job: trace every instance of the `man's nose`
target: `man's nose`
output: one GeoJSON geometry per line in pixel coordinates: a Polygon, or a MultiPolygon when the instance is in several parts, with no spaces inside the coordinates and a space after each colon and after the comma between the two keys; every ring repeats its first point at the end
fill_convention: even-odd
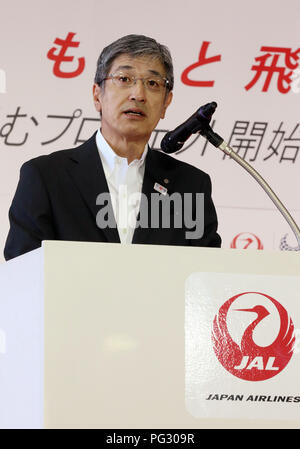
{"type": "Polygon", "coordinates": [[[130,98],[131,100],[135,100],[141,102],[146,102],[146,88],[145,88],[143,80],[139,79],[135,81],[135,82],[132,86],[130,92],[130,98]]]}

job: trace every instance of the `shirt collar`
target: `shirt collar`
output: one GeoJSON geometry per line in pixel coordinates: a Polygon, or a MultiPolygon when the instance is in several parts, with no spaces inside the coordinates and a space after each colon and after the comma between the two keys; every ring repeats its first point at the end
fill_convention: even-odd
{"type": "MultiPolygon", "coordinates": [[[[115,153],[103,136],[99,128],[96,135],[96,143],[99,153],[102,162],[105,167],[110,175],[114,168],[116,159],[120,160],[127,163],[127,159],[119,156],[115,153]]],[[[138,167],[141,167],[145,162],[146,157],[148,149],[148,145],[147,143],[141,157],[142,158],[132,161],[130,165],[137,163],[138,167]]]]}

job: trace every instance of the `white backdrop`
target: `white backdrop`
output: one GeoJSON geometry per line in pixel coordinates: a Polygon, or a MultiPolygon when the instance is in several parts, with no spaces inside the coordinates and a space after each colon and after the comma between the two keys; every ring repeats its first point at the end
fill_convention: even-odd
{"type": "MultiPolygon", "coordinates": [[[[8,211],[18,180],[20,167],[23,162],[35,156],[78,145],[95,131],[99,124],[92,100],[92,85],[97,59],[102,48],[121,36],[133,33],[151,36],[169,47],[174,58],[175,78],[174,99],[165,119],[158,124],[158,130],[170,130],[188,118],[199,106],[214,100],[219,104],[214,117],[214,129],[265,177],[296,220],[300,221],[300,208],[298,204],[300,151],[300,119],[299,115],[300,89],[299,63],[300,53],[299,22],[300,5],[298,0],[272,1],[253,0],[249,2],[234,0],[208,2],[193,0],[182,2],[133,0],[129,2],[92,0],[9,0],[0,0],[0,202],[0,246],[3,250],[8,228],[8,211]],[[71,60],[59,63],[48,56],[60,54],[62,47],[57,40],[77,42],[76,46],[66,48],[65,55],[71,60]],[[194,85],[190,85],[182,75],[193,64],[186,76],[194,85]],[[213,81],[213,86],[200,86],[203,81],[213,81]],[[199,53],[202,48],[202,59],[199,64],[199,53]]],[[[264,192],[246,172],[201,138],[192,137],[186,145],[188,149],[177,156],[209,173],[213,183],[213,196],[219,219],[219,230],[223,240],[223,247],[279,249],[281,240],[287,233],[286,244],[296,248],[296,242],[289,228],[264,192]]],[[[151,143],[157,149],[164,133],[153,133],[151,143]]]]}

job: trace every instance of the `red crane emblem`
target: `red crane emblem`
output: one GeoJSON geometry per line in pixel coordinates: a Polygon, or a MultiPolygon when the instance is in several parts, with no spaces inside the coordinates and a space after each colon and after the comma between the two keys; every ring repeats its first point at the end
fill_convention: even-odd
{"type": "Polygon", "coordinates": [[[225,369],[235,376],[248,381],[262,381],[273,377],[281,372],[288,364],[292,356],[295,342],[294,325],[286,310],[280,303],[270,296],[263,293],[255,292],[246,292],[235,295],[222,305],[214,319],[212,335],[213,345],[216,356],[225,369]],[[257,305],[251,309],[247,308],[243,309],[233,309],[234,311],[253,312],[257,314],[257,318],[247,327],[242,337],[240,346],[233,340],[228,330],[227,323],[228,311],[236,299],[248,294],[254,294],[261,295],[271,301],[277,309],[280,319],[280,327],[278,335],[271,345],[267,346],[258,346],[253,339],[253,333],[257,325],[271,313],[262,305],[257,305]]]}

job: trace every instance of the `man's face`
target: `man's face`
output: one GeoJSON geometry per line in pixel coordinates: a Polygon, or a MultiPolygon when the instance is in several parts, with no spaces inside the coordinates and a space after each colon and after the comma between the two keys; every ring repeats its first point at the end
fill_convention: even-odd
{"type": "MultiPolygon", "coordinates": [[[[172,92],[167,92],[165,87],[159,91],[153,91],[146,88],[141,80],[137,80],[132,86],[120,87],[113,82],[111,78],[105,81],[105,85],[101,88],[95,83],[93,87],[93,93],[96,110],[101,113],[101,125],[102,133],[107,140],[113,142],[123,139],[136,141],[143,140],[148,141],[160,118],[164,118],[166,110],[172,99],[172,92]]],[[[165,78],[165,71],[162,65],[159,61],[148,56],[133,58],[124,53],[115,59],[108,75],[114,74],[117,72],[122,72],[137,78],[143,78],[151,76],[156,73],[165,78]]]]}

